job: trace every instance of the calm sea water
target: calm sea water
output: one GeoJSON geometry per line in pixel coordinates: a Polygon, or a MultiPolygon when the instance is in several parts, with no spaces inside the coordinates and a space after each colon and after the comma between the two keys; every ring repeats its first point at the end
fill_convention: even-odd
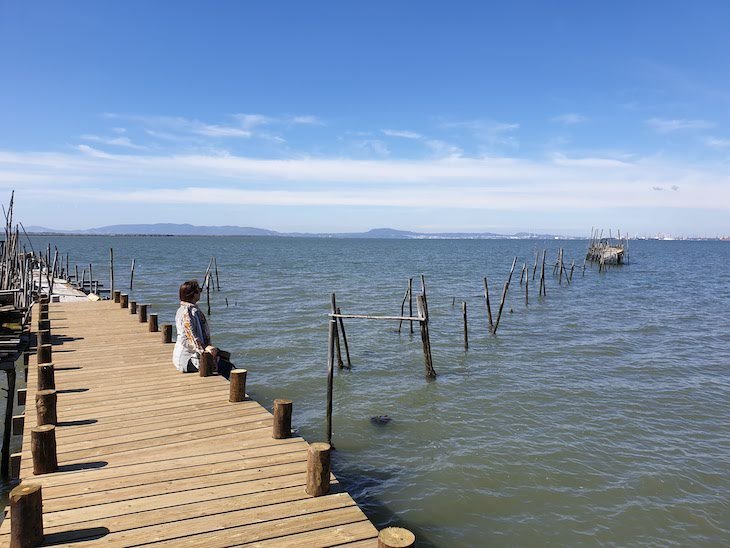
{"type": "MultiPolygon", "coordinates": [[[[448,546],[585,545],[728,545],[730,534],[730,242],[631,242],[631,264],[599,275],[596,269],[581,270],[585,241],[445,240],[354,240],[223,237],[53,237],[51,242],[71,254],[71,265],[93,263],[95,275],[107,281],[109,246],[115,249],[117,289],[128,283],[130,262],[136,258],[134,299],[151,303],[163,323],[173,323],[178,283],[193,276],[201,280],[211,255],[218,257],[221,291],[212,293],[211,323],[215,343],[232,352],[235,363],[249,370],[249,392],[268,408],[277,396],[294,399],[294,424],[308,441],[324,440],[328,308],[331,292],[336,292],[339,305],[345,313],[398,314],[408,277],[426,276],[436,381],[425,380],[420,336],[396,331],[397,323],[351,320],[345,323],[354,367],[336,374],[334,413],[335,472],[378,527],[397,523],[413,530],[423,545],[448,546]],[[572,285],[559,285],[547,266],[547,297],[538,299],[536,282],[530,282],[530,304],[526,307],[517,267],[497,336],[488,335],[481,278],[488,275],[494,309],[514,256],[532,265],[536,250],[547,249],[551,265],[560,246],[578,263],[572,285]],[[461,300],[468,303],[471,348],[463,350],[461,300]],[[389,415],[393,421],[380,427],[369,420],[374,415],[389,415]]],[[[34,237],[35,246],[45,245],[49,238],[34,237]]]]}

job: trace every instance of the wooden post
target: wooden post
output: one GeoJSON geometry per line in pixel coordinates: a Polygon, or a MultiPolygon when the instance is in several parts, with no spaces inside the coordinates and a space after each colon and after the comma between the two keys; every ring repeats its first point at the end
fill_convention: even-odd
{"type": "Polygon", "coordinates": [[[24,431],[25,414],[17,415],[12,417],[12,435],[22,435],[24,431]]]}
{"type": "Polygon", "coordinates": [[[94,282],[93,277],[93,272],[92,265],[90,262],[89,267],[89,292],[91,292],[93,283],[94,282]]]}
{"type": "Polygon", "coordinates": [[[220,292],[219,276],[217,263],[217,259],[218,258],[214,257],[214,267],[216,283],[216,290],[220,292]]]}
{"type": "Polygon", "coordinates": [[[49,424],[34,427],[31,431],[31,449],[33,464],[33,471],[34,475],[38,475],[56,472],[58,469],[56,443],[55,430],[56,426],[49,424]]]}
{"type": "Polygon", "coordinates": [[[419,320],[423,349],[425,364],[427,378],[434,378],[437,376],[435,371],[433,365],[428,328],[428,317],[426,299],[424,295],[419,295],[417,298],[417,309],[421,320],[419,320]]]}
{"type": "Polygon", "coordinates": [[[163,343],[167,344],[172,343],[172,325],[170,324],[163,324],[162,329],[162,333],[163,343]]]}
{"type": "Polygon", "coordinates": [[[41,390],[36,393],[36,400],[37,422],[38,426],[50,424],[54,425],[58,423],[57,416],[57,395],[56,390],[51,389],[47,390],[41,390]]]}
{"type": "Polygon", "coordinates": [[[569,283],[572,283],[572,278],[575,266],[575,260],[573,259],[571,263],[570,273],[568,279],[569,283]]]}
{"type": "Polygon", "coordinates": [[[406,529],[397,527],[389,527],[379,531],[377,548],[413,548],[415,545],[415,535],[410,531],[406,529]]]}
{"type": "Polygon", "coordinates": [[[309,445],[307,459],[307,479],[305,491],[309,495],[313,497],[318,497],[328,494],[330,489],[330,462],[331,444],[322,442],[317,442],[309,445]]]}
{"type": "MultiPolygon", "coordinates": [[[[339,331],[337,323],[335,323],[335,340],[337,356],[338,366],[341,370],[344,366],[341,350],[340,344],[339,331]]],[[[335,293],[331,293],[331,313],[336,314],[337,307],[336,306],[336,298],[335,293]]]]}
{"type": "Polygon", "coordinates": [[[199,360],[199,377],[207,377],[213,375],[213,370],[214,358],[211,354],[207,352],[203,352],[199,360]]]}
{"type": "Polygon", "coordinates": [[[291,437],[291,421],[293,401],[285,399],[274,399],[274,409],[273,432],[272,437],[275,439],[283,439],[291,437]]]}
{"type": "Polygon", "coordinates": [[[80,281],[79,278],[78,270],[78,266],[76,263],[75,268],[74,284],[78,286],[80,281]]]}
{"type": "Polygon", "coordinates": [[[37,483],[21,483],[10,492],[10,521],[11,525],[10,548],[34,548],[43,544],[44,535],[42,509],[42,486],[37,483]]]}
{"type": "Polygon", "coordinates": [[[210,280],[206,285],[206,289],[207,309],[207,315],[209,316],[211,315],[210,296],[210,280]]]}
{"type": "Polygon", "coordinates": [[[562,285],[563,265],[563,248],[560,248],[559,253],[559,260],[558,258],[559,264],[559,285],[562,285]]]}
{"type": "Polygon", "coordinates": [[[37,365],[37,386],[38,391],[55,389],[55,375],[53,363],[43,363],[37,365]]]}
{"type": "Polygon", "coordinates": [[[110,248],[110,290],[115,296],[115,302],[119,302],[116,299],[116,295],[114,291],[115,284],[114,277],[114,259],[113,248],[110,248]]]}
{"type": "Polygon", "coordinates": [[[137,314],[137,302],[135,301],[130,301],[129,304],[130,314],[135,315],[137,314]]]}
{"type": "Polygon", "coordinates": [[[525,287],[525,305],[528,306],[529,304],[529,280],[526,280],[525,287]]]}
{"type": "Polygon", "coordinates": [[[158,314],[154,313],[156,314],[149,314],[149,332],[157,332],[159,331],[158,326],[158,314]]]}
{"type": "Polygon", "coordinates": [[[492,313],[490,303],[488,285],[487,277],[484,277],[483,281],[484,285],[484,293],[489,325],[488,324],[489,333],[492,333],[494,328],[493,323],[492,313]]]}
{"type": "Polygon", "coordinates": [[[328,360],[327,365],[328,369],[327,386],[326,428],[328,444],[332,442],[332,422],[333,400],[333,387],[334,365],[334,340],[335,318],[330,317],[328,324],[328,360]]]}
{"type": "Polygon", "coordinates": [[[541,295],[546,296],[545,279],[545,268],[546,254],[546,250],[544,250],[543,253],[541,271],[540,286],[538,295],[543,294],[541,295]]]}
{"type": "MultiPolygon", "coordinates": [[[[348,344],[345,331],[343,319],[338,317],[339,323],[339,330],[342,335],[345,351],[348,369],[351,369],[351,362],[348,344]]],[[[337,306],[337,314],[341,314],[340,308],[337,306]]]]}
{"type": "Polygon", "coordinates": [[[52,363],[52,344],[44,344],[38,347],[37,358],[37,363],[40,364],[48,363],[52,363]]]}
{"type": "MultiPolygon", "coordinates": [[[[405,293],[401,304],[400,312],[401,318],[405,315],[404,311],[406,300],[408,299],[409,293],[408,288],[407,288],[405,293]]],[[[403,321],[402,318],[399,322],[398,333],[402,332],[401,331],[403,321]]]]}
{"type": "Polygon", "coordinates": [[[136,259],[133,258],[131,266],[130,279],[130,287],[129,285],[130,292],[133,288],[133,282],[134,274],[136,259]]]}
{"type": "Polygon", "coordinates": [[[496,334],[500,320],[507,294],[511,279],[515,267],[517,256],[513,261],[511,269],[507,280],[504,286],[499,308],[498,313],[492,333],[496,334]]]}
{"type": "Polygon", "coordinates": [[[523,265],[523,269],[521,270],[520,283],[519,281],[521,287],[523,280],[523,279],[525,276],[527,267],[525,262],[523,265]]]}
{"type": "Polygon", "coordinates": [[[536,250],[535,260],[533,269],[532,278],[533,282],[535,279],[536,271],[537,269],[539,252],[536,250]]]}
{"type": "MultiPolygon", "coordinates": [[[[412,291],[413,279],[409,277],[408,285],[409,307],[409,317],[413,317],[413,293],[412,291]]],[[[414,330],[413,325],[413,321],[409,319],[409,325],[410,333],[413,334],[414,330]]]]}
{"type": "Polygon", "coordinates": [[[148,320],[148,305],[146,304],[139,304],[138,307],[138,312],[139,322],[142,323],[146,323],[148,320]]]}
{"type": "Polygon", "coordinates": [[[466,301],[463,301],[462,304],[463,321],[464,343],[464,350],[468,350],[468,332],[467,309],[467,305],[466,301]]]}
{"type": "Polygon", "coordinates": [[[37,347],[39,347],[46,344],[51,344],[50,335],[50,331],[48,330],[41,330],[43,331],[38,331],[37,336],[37,347]]]}
{"type": "Polygon", "coordinates": [[[21,463],[22,457],[22,453],[12,453],[10,456],[10,480],[15,480],[19,479],[20,473],[21,463]]]}
{"type": "Polygon", "coordinates": [[[230,374],[229,402],[240,402],[245,400],[246,396],[246,384],[247,370],[243,369],[232,369],[230,374]]]}
{"type": "Polygon", "coordinates": [[[120,303],[121,293],[122,292],[118,290],[114,290],[113,293],[113,302],[116,303],[120,303]]]}
{"type": "Polygon", "coordinates": [[[127,294],[122,293],[121,295],[120,293],[120,308],[125,309],[129,307],[129,295],[127,294]]]}

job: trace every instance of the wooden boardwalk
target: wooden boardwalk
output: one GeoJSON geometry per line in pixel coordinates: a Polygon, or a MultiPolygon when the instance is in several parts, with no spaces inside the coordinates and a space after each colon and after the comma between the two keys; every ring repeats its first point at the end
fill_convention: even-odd
{"type": "MultiPolygon", "coordinates": [[[[349,495],[340,488],[333,476],[331,494],[314,498],[305,494],[307,442],[300,438],[272,440],[272,415],[255,401],[228,403],[228,383],[222,378],[179,374],[171,364],[172,345],[163,345],[160,333],[148,333],[148,325],[110,301],[82,303],[54,303],[50,305],[59,420],[56,432],[60,472],[33,477],[30,450],[30,429],[35,426],[35,358],[31,357],[20,477],[22,481],[42,483],[45,538],[46,544],[97,546],[293,546],[376,546],[377,531],[349,495]]],[[[10,516],[0,525],[0,545],[9,545],[10,516]]]]}

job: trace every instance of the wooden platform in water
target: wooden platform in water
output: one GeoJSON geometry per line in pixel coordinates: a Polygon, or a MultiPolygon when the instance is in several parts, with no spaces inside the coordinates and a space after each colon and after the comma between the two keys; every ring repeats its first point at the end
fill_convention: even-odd
{"type": "MultiPolygon", "coordinates": [[[[50,304],[58,408],[57,436],[59,472],[33,477],[30,449],[30,429],[35,426],[35,357],[31,357],[20,477],[22,481],[42,483],[46,544],[97,546],[239,546],[376,546],[377,531],[349,495],[340,488],[333,476],[331,494],[313,499],[305,493],[307,442],[300,438],[272,440],[272,415],[255,401],[228,403],[229,384],[223,378],[178,373],[171,364],[172,344],[163,345],[161,333],[148,333],[148,325],[110,301],[50,304]]],[[[8,515],[0,528],[0,546],[9,543],[10,520],[8,515]]],[[[255,367],[249,370],[249,382],[255,382],[255,367]]]]}

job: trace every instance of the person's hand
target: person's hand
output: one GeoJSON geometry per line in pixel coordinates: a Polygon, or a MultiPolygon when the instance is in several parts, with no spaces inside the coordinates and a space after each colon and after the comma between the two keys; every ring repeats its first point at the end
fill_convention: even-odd
{"type": "Polygon", "coordinates": [[[205,351],[215,357],[217,356],[218,350],[216,347],[210,345],[206,347],[205,351]]]}

